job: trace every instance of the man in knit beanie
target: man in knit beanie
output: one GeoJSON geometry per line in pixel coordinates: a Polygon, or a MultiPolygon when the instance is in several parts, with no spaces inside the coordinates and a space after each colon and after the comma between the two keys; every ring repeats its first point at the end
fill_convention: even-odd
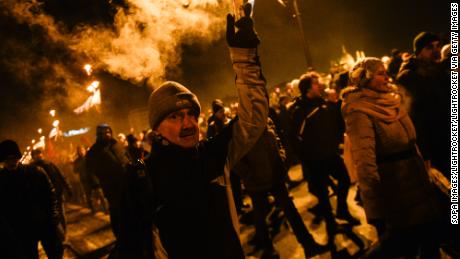
{"type": "Polygon", "coordinates": [[[2,258],[39,258],[38,243],[40,241],[49,259],[60,259],[63,255],[63,248],[62,243],[64,236],[63,228],[59,224],[59,216],[55,190],[50,180],[42,168],[31,165],[25,165],[20,162],[22,155],[16,142],[12,140],[5,140],[0,143],[0,162],[4,165],[0,170],[0,204],[2,204],[2,210],[0,218],[0,228],[2,232],[0,236],[0,249],[2,258]]]}
{"type": "Polygon", "coordinates": [[[413,39],[413,46],[414,54],[406,61],[402,64],[399,72],[396,81],[404,90],[404,103],[410,115],[415,127],[417,134],[417,143],[419,147],[426,164],[427,168],[431,167],[433,161],[438,169],[446,171],[442,173],[448,174],[446,166],[449,162],[449,151],[450,143],[448,139],[450,133],[448,125],[450,121],[449,110],[440,107],[449,107],[449,95],[445,95],[444,92],[450,90],[449,86],[441,83],[440,54],[440,38],[436,35],[430,32],[421,32],[413,39]],[[440,146],[439,143],[446,143],[440,146]]]}
{"type": "Polygon", "coordinates": [[[212,115],[208,120],[208,127],[206,137],[209,138],[213,137],[220,133],[224,127],[229,123],[228,119],[225,113],[225,107],[223,102],[219,99],[215,99],[212,103],[212,109],[213,113],[212,115]]]}
{"type": "MultiPolygon", "coordinates": [[[[152,220],[158,229],[161,242],[170,258],[206,258],[239,259],[245,258],[240,242],[238,232],[239,228],[229,180],[229,172],[235,164],[254,144],[264,131],[268,112],[265,84],[257,54],[258,38],[253,28],[249,11],[243,19],[250,22],[236,23],[233,16],[227,15],[227,41],[230,48],[230,55],[236,75],[236,84],[239,100],[238,119],[233,121],[212,139],[199,141],[198,117],[200,112],[200,105],[198,99],[189,89],[177,82],[167,81],[153,91],[149,100],[149,121],[153,134],[151,154],[146,160],[146,174],[137,174],[130,188],[136,193],[144,193],[140,208],[153,207],[145,213],[136,213],[144,218],[152,220]],[[236,33],[235,26],[239,29],[236,33]]],[[[144,231],[148,235],[151,231],[144,231]]]]}
{"type": "Polygon", "coordinates": [[[421,59],[428,60],[438,60],[440,57],[440,53],[441,47],[440,38],[436,35],[430,32],[423,31],[417,35],[414,39],[413,44],[413,49],[416,56],[421,59]]]}

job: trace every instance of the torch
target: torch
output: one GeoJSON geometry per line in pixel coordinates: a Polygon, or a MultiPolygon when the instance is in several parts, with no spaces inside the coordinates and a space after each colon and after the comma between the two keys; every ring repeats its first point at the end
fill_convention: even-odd
{"type": "Polygon", "coordinates": [[[235,18],[235,20],[239,20],[240,18],[244,17],[245,14],[244,13],[243,6],[248,3],[251,4],[251,16],[250,14],[251,18],[253,13],[254,8],[255,0],[233,0],[233,10],[235,18]]]}

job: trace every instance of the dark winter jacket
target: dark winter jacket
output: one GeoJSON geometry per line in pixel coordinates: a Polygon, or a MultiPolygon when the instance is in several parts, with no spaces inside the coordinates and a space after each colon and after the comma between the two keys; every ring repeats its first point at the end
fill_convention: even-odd
{"type": "Polygon", "coordinates": [[[113,139],[109,143],[97,142],[91,147],[86,156],[88,173],[97,176],[99,182],[111,208],[118,207],[120,206],[123,185],[123,181],[126,177],[126,173],[125,168],[129,161],[123,146],[113,139]]]}
{"type": "Polygon", "coordinates": [[[238,235],[233,227],[227,202],[225,187],[211,181],[224,174],[224,167],[226,162],[227,148],[231,135],[231,126],[215,137],[211,141],[201,142],[197,148],[187,150],[172,144],[164,145],[156,140],[152,147],[152,154],[146,162],[148,167],[155,195],[155,222],[159,230],[162,242],[170,258],[193,258],[197,257],[204,258],[242,258],[243,254],[239,242],[238,235]]]}
{"type": "Polygon", "coordinates": [[[86,157],[82,156],[84,157],[78,157],[73,163],[73,168],[74,172],[78,174],[81,182],[85,188],[91,188],[89,189],[99,188],[99,182],[96,176],[88,172],[87,167],[86,161],[86,157]]]}
{"type": "Polygon", "coordinates": [[[412,57],[401,65],[400,71],[397,77],[397,83],[402,86],[405,92],[404,103],[405,107],[408,111],[413,122],[417,133],[417,143],[425,160],[432,160],[432,148],[430,143],[433,134],[437,134],[438,128],[443,125],[436,124],[435,120],[440,114],[440,106],[442,106],[438,97],[440,91],[445,91],[440,84],[441,80],[440,68],[437,64],[431,63],[425,63],[414,57],[412,57]]]}
{"type": "Polygon", "coordinates": [[[144,188],[129,188],[136,190],[145,190],[146,195],[139,195],[152,199],[152,203],[139,202],[148,212],[151,203],[154,213],[140,213],[153,216],[155,224],[158,228],[162,243],[171,259],[179,258],[232,259],[245,258],[239,239],[238,232],[239,228],[234,204],[232,197],[229,175],[230,171],[234,166],[251,148],[265,129],[268,111],[268,103],[266,97],[265,82],[263,78],[255,49],[242,49],[232,48],[230,52],[236,74],[236,84],[239,95],[238,118],[234,120],[217,135],[210,139],[200,141],[196,147],[191,149],[184,149],[160,138],[154,140],[149,158],[146,161],[147,168],[146,177],[139,176],[135,181],[144,188]],[[152,188],[153,195],[149,195],[148,188],[152,188]],[[151,179],[149,182],[142,179],[151,179]]]}
{"type": "Polygon", "coordinates": [[[224,121],[213,118],[213,119],[209,121],[207,130],[206,137],[209,138],[213,137],[220,133],[225,126],[226,126],[228,122],[224,122],[224,121]]]}
{"type": "Polygon", "coordinates": [[[63,250],[62,244],[63,230],[59,228],[59,212],[57,206],[57,200],[55,191],[51,182],[42,168],[28,165],[19,165],[17,171],[11,172],[5,169],[0,170],[0,202],[2,209],[0,217],[0,227],[1,231],[0,240],[0,248],[2,258],[9,258],[38,259],[38,242],[40,240],[49,259],[53,259],[58,258],[62,258],[63,250]]]}
{"type": "Polygon", "coordinates": [[[293,120],[293,133],[297,138],[297,150],[299,154],[299,158],[303,160],[323,160],[337,155],[339,145],[343,137],[343,121],[334,104],[326,102],[323,98],[316,98],[312,99],[305,97],[298,97],[290,108],[293,120]]]}
{"type": "Polygon", "coordinates": [[[47,175],[51,181],[55,189],[58,199],[60,199],[64,193],[64,190],[67,194],[71,194],[71,189],[68,182],[57,166],[53,163],[49,161],[43,160],[38,160],[33,163],[33,165],[43,168],[47,175]]]}

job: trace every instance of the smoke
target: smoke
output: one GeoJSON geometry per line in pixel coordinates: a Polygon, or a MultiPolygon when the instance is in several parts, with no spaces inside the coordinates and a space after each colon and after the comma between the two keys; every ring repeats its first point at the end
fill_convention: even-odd
{"type": "Polygon", "coordinates": [[[8,0],[4,4],[11,15],[15,17],[18,22],[42,28],[50,41],[57,43],[62,43],[75,55],[89,60],[96,69],[101,69],[137,84],[147,81],[152,86],[164,80],[167,68],[175,68],[181,60],[181,45],[199,42],[204,45],[212,43],[220,37],[225,24],[225,14],[229,9],[229,4],[218,0],[192,0],[188,1],[168,0],[127,0],[125,6],[115,6],[115,15],[113,24],[105,24],[93,25],[81,24],[69,32],[51,16],[44,12],[42,4],[36,0],[25,2],[8,0]]]}

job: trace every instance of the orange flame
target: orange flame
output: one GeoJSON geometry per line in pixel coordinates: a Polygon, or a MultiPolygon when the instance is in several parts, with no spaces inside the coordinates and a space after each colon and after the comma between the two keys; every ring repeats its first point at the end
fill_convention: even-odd
{"type": "Polygon", "coordinates": [[[88,76],[90,76],[93,70],[92,71],[92,66],[89,64],[85,64],[84,66],[84,70],[85,70],[88,76]]]}
{"type": "Polygon", "coordinates": [[[58,127],[59,123],[59,120],[55,120],[55,122],[54,120],[52,124],[53,126],[54,127],[58,127]]]}
{"type": "Polygon", "coordinates": [[[100,82],[98,81],[94,81],[86,88],[89,92],[94,93],[99,87],[100,82]]]}
{"type": "Polygon", "coordinates": [[[49,112],[52,117],[54,117],[56,114],[56,110],[50,110],[50,112],[49,112]]]}

